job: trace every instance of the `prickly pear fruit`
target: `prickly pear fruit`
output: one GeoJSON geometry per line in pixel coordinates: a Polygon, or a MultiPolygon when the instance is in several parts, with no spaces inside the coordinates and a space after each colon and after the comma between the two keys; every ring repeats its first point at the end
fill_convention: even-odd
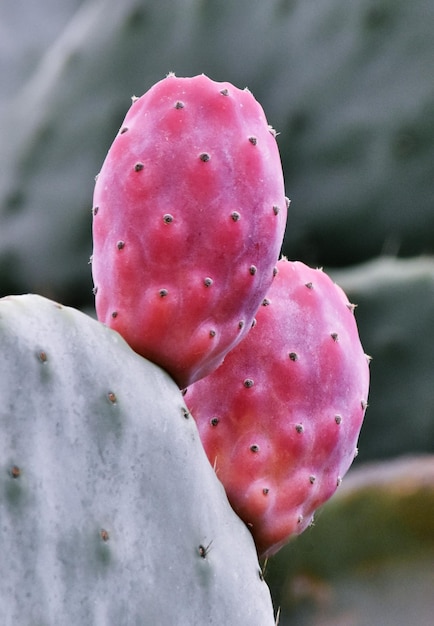
{"type": "Polygon", "coordinates": [[[278,273],[256,316],[256,324],[246,338],[228,354],[223,364],[212,374],[190,386],[184,398],[197,422],[201,438],[210,461],[224,486],[233,508],[250,528],[261,556],[271,555],[286,543],[291,535],[300,533],[311,523],[314,511],[334,493],[355,457],[358,437],[367,404],[369,381],[369,365],[360,342],[352,305],[343,292],[322,270],[312,269],[300,262],[292,262],[282,259],[277,263],[278,273]]]}
{"type": "Polygon", "coordinates": [[[238,624],[245,626],[271,626],[275,624],[269,589],[261,577],[252,537],[232,509],[204,453],[195,424],[174,381],[162,369],[134,353],[119,335],[83,313],[38,296],[28,295],[0,299],[0,552],[1,556],[0,599],[1,624],[61,626],[169,625],[238,624]]]}
{"type": "Polygon", "coordinates": [[[170,74],[133,103],[107,155],[96,181],[93,210],[93,274],[98,319],[121,334],[135,351],[166,369],[181,388],[212,372],[226,355],[248,332],[257,309],[271,284],[286,225],[287,205],[279,153],[273,129],[268,125],[263,109],[248,90],[241,90],[226,82],[216,82],[203,75],[183,79],[170,74]]]}

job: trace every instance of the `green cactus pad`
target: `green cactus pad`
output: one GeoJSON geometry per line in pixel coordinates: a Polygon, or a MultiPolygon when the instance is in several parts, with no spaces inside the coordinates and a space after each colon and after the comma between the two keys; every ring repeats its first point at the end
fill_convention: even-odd
{"type": "Polygon", "coordinates": [[[218,624],[270,626],[275,624],[269,590],[262,578],[251,534],[228,505],[225,493],[203,451],[195,425],[175,384],[163,370],[133,353],[119,335],[82,313],[37,295],[11,296],[0,300],[0,551],[1,557],[0,602],[2,623],[41,626],[157,626],[218,624]]]}

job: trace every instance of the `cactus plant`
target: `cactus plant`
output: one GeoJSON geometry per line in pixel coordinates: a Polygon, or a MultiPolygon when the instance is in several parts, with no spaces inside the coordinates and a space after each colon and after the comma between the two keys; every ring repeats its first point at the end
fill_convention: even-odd
{"type": "Polygon", "coordinates": [[[0,429],[0,546],[1,558],[0,603],[2,624],[97,626],[152,626],[220,624],[271,626],[274,620],[269,590],[262,578],[250,532],[233,512],[201,446],[196,427],[173,380],[162,370],[133,352],[118,334],[82,313],[34,294],[0,299],[0,429]]]}

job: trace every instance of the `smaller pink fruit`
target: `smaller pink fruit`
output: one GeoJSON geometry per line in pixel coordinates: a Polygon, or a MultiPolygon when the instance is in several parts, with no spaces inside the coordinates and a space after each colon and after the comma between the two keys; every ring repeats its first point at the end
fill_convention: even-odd
{"type": "Polygon", "coordinates": [[[256,324],[245,339],[228,354],[223,364],[212,374],[188,388],[185,399],[196,421],[205,450],[226,490],[231,505],[251,530],[260,556],[269,556],[279,550],[291,536],[302,532],[311,522],[315,510],[332,496],[355,457],[357,442],[366,409],[369,386],[369,360],[361,346],[354,314],[354,309],[343,292],[322,270],[312,269],[300,262],[292,262],[282,259],[277,264],[278,272],[265,300],[256,315],[256,324]]]}

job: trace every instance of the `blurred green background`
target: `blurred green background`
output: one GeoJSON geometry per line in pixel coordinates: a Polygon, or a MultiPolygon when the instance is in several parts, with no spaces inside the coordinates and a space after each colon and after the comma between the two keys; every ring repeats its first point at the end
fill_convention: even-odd
{"type": "MultiPolygon", "coordinates": [[[[91,252],[91,209],[94,178],[132,100],[171,71],[181,76],[202,73],[250,89],[263,106],[269,121],[277,129],[288,194],[292,201],[283,251],[289,258],[325,268],[357,304],[356,314],[365,351],[372,356],[370,403],[360,441],[360,453],[348,477],[349,489],[360,489],[359,474],[372,476],[394,464],[415,469],[406,456],[423,455],[417,462],[430,464],[434,446],[434,259],[434,0],[233,0],[62,0],[44,0],[32,4],[7,0],[0,4],[0,294],[35,292],[91,312],[93,304],[89,259],[91,252]]],[[[287,576],[297,577],[310,559],[300,554],[321,552],[327,536],[327,522],[347,497],[342,490],[318,517],[316,525],[282,551],[268,566],[273,595],[282,606],[281,624],[356,626],[364,624],[409,624],[395,610],[375,622],[352,611],[317,617],[314,583],[303,596],[303,616],[288,588],[287,576]],[[288,568],[293,562],[300,563],[300,572],[288,568]]],[[[343,535],[349,562],[355,562],[354,548],[364,528],[343,535]]],[[[303,575],[327,586],[331,568],[303,575]]],[[[433,535],[433,505],[425,515],[424,540],[433,535]]],[[[364,577],[365,591],[378,585],[378,577],[364,577]]],[[[428,480],[415,490],[426,495],[434,484],[428,480]]],[[[395,586],[415,575],[400,571],[395,586]]],[[[378,501],[375,484],[369,494],[378,501]]],[[[393,480],[404,480],[400,469],[393,480]]]]}

